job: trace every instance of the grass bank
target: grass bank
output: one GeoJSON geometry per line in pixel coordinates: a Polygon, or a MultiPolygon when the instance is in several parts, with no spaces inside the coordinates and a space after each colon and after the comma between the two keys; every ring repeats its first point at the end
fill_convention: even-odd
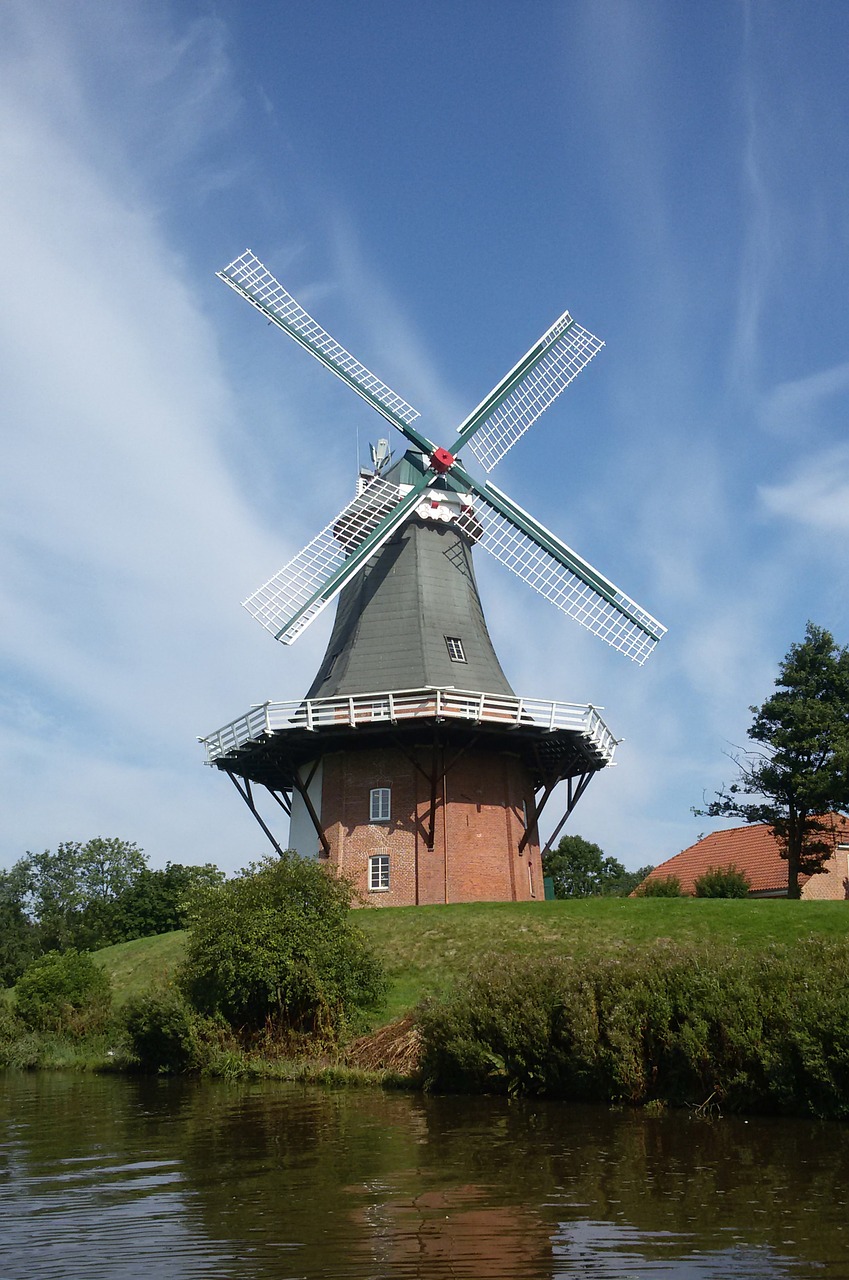
{"type": "MultiPolygon", "coordinates": [[[[451,1002],[469,992],[468,975],[508,968],[515,986],[525,972],[539,975],[548,964],[558,966],[558,975],[593,969],[610,974],[610,966],[632,968],[644,956],[649,970],[657,956],[691,950],[709,959],[712,953],[739,958],[744,968],[775,947],[794,949],[849,940],[849,904],[760,900],[636,899],[585,899],[539,903],[503,904],[482,903],[416,908],[389,908],[358,911],[357,919],[385,966],[389,981],[387,1004],[372,1026],[373,1032],[406,1016],[426,997],[451,1010],[450,1022],[464,1034],[463,1019],[475,1012],[451,1002]]],[[[153,988],[166,989],[183,956],[186,934],[177,932],[108,947],[95,957],[112,979],[115,1007],[153,988]]],[[[210,1057],[210,1069],[221,1075],[318,1080],[326,1083],[397,1082],[399,1072],[381,1071],[373,1059],[362,1059],[379,1070],[349,1072],[330,1060],[306,1062],[239,1054],[224,1046],[210,1057]]],[[[32,1035],[5,1059],[11,1065],[98,1068],[120,1065],[120,1052],[108,1037],[88,1046],[70,1047],[59,1039],[32,1035]]],[[[470,1087],[503,1087],[522,1092],[535,1089],[510,1056],[488,1045],[482,1031],[482,1054],[493,1053],[497,1068],[491,1077],[480,1076],[470,1087]]],[[[434,1072],[434,1081],[449,1087],[464,1087],[460,1078],[434,1072]]],[[[450,1038],[444,1022],[439,1024],[444,1046],[450,1038]]],[[[832,1029],[846,1040],[849,1026],[832,1029]]],[[[556,1095],[557,1085],[540,1089],[556,1095]]],[[[519,1007],[525,997],[516,986],[519,1007]]],[[[532,1069],[545,1074],[544,1063],[532,1069]]]]}
{"type": "MultiPolygon", "coordinates": [[[[838,902],[792,902],[785,900],[649,899],[590,898],[538,903],[479,903],[411,908],[384,908],[359,911],[356,917],[386,967],[390,986],[383,1021],[389,1022],[408,1014],[424,996],[451,988],[481,960],[491,954],[521,958],[564,956],[578,959],[611,956],[625,948],[643,948],[658,942],[687,946],[715,946],[755,953],[775,944],[800,942],[810,938],[835,939],[849,937],[849,904],[838,902]]],[[[114,945],[96,954],[113,981],[116,1006],[154,986],[167,984],[182,958],[186,935],[181,931],[114,945]]]]}
{"type": "Polygon", "coordinates": [[[685,946],[730,948],[752,953],[776,944],[799,942],[810,938],[837,939],[849,937],[849,904],[838,902],[792,902],[781,900],[644,899],[589,898],[538,903],[480,903],[430,907],[377,909],[362,912],[358,918],[385,964],[390,982],[386,1021],[408,1013],[423,996],[451,988],[485,957],[493,954],[518,960],[562,956],[583,959],[610,957],[627,948],[641,949],[659,942],[685,946]]]}
{"type": "MultiPolygon", "coordinates": [[[[446,991],[488,955],[522,957],[571,956],[579,959],[614,955],[625,947],[646,947],[662,941],[681,946],[719,946],[754,952],[772,946],[818,938],[849,938],[849,905],[844,902],[790,902],[783,899],[742,900],[722,899],[623,899],[590,897],[555,902],[469,902],[448,906],[407,906],[359,911],[356,918],[388,970],[389,990],[383,1021],[403,1018],[426,996],[446,991]]],[[[117,1006],[170,978],[182,958],[187,933],[181,932],[124,942],[96,953],[110,976],[117,1006]]]]}

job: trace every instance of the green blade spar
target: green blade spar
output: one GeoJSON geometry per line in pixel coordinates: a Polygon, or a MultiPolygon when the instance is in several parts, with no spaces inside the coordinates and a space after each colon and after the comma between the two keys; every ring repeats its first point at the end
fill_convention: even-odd
{"type": "MultiPolygon", "coordinates": [[[[618,616],[638,635],[635,645],[636,660],[643,660],[666,632],[666,628],[587,561],[490,482],[478,483],[460,463],[456,463],[446,480],[459,492],[472,493],[513,530],[514,545],[526,550],[529,543],[536,551],[537,567],[525,570],[511,561],[509,539],[501,539],[502,547],[495,546],[487,528],[494,524],[481,513],[484,535],[480,544],[559,607],[605,638],[608,625],[598,625],[598,609],[594,608],[593,597],[618,616]],[[545,556],[585,586],[590,594],[581,603],[567,608],[533,580],[536,573],[546,576],[545,556]]],[[[616,647],[625,647],[612,640],[616,647]]]]}
{"type": "MultiPolygon", "coordinates": [[[[379,517],[365,536],[349,538],[345,535],[348,523],[368,497],[368,491],[345,508],[339,516],[277,574],[245,601],[245,608],[282,644],[291,644],[365,565],[410,515],[423,492],[437,477],[429,471],[417,479],[409,492],[394,500],[393,505],[385,514],[376,506],[379,517]]],[[[385,485],[386,489],[398,489],[391,485],[385,485]]],[[[383,485],[379,479],[372,484],[383,485]]]]}
{"type": "Polygon", "coordinates": [[[487,472],[491,470],[604,346],[602,341],[578,324],[565,312],[500,382],[460,426],[454,446],[455,454],[468,442],[472,452],[487,472]]]}
{"type": "Polygon", "coordinates": [[[417,446],[430,455],[436,447],[411,424],[420,416],[417,411],[371,372],[319,325],[249,250],[216,275],[220,279],[315,358],[417,446]]]}

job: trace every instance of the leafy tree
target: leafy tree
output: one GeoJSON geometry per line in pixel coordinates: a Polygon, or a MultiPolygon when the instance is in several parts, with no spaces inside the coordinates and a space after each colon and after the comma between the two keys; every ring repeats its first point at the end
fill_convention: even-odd
{"type": "Polygon", "coordinates": [[[142,850],[134,843],[112,838],[98,838],[90,839],[85,845],[74,844],[80,889],[83,905],[99,902],[115,900],[134,883],[147,866],[147,860],[142,850]]]}
{"type": "Polygon", "coordinates": [[[544,875],[553,879],[556,898],[602,896],[627,896],[652,868],[644,868],[638,872],[628,872],[618,859],[604,854],[600,846],[576,835],[569,835],[562,838],[556,848],[547,852],[543,859],[544,875]]]}
{"type": "Polygon", "coordinates": [[[187,920],[188,901],[196,890],[222,883],[225,875],[212,864],[193,866],[169,862],[164,869],[143,869],[132,883],[117,899],[116,929],[122,934],[115,941],[148,936],[183,928],[187,920]]]}
{"type": "Polygon", "coordinates": [[[28,853],[7,873],[0,873],[0,982],[14,980],[32,955],[72,947],[91,950],[114,943],[180,928],[185,925],[185,901],[197,885],[220,883],[224,874],[211,864],[188,866],[169,862],[163,870],[150,870],[144,852],[131,842],[99,837],[85,842],[61,842],[55,852],[28,853]],[[28,950],[21,951],[26,937],[28,950]]]}
{"type": "Polygon", "coordinates": [[[122,1011],[122,1019],[127,1031],[134,1056],[143,1070],[161,1072],[179,1072],[198,1065],[200,1048],[196,1025],[198,1018],[179,993],[169,990],[162,992],[149,992],[129,998],[122,1011]]]}
{"type": "Polygon", "coordinates": [[[23,903],[26,890],[22,877],[13,870],[9,872],[0,871],[0,986],[11,986],[38,952],[38,945],[33,924],[27,917],[23,903]]]}
{"type": "Polygon", "coordinates": [[[29,853],[16,863],[11,872],[20,890],[20,903],[27,917],[35,927],[40,951],[62,950],[70,946],[92,948],[120,940],[116,904],[119,897],[134,881],[147,864],[144,854],[135,844],[117,839],[96,837],[84,843],[73,841],[59,843],[55,852],[29,853]]]}
{"type": "Polygon", "coordinates": [[[17,983],[15,990],[15,1006],[17,1015],[25,1025],[38,1030],[64,1030],[78,1033],[101,1028],[107,1019],[111,1000],[110,979],[89,954],[71,948],[63,952],[50,952],[39,957],[30,964],[17,983]]]}
{"type": "Polygon", "coordinates": [[[351,922],[352,886],[315,861],[302,859],[291,850],[278,859],[269,858],[244,870],[237,878],[196,891],[190,906],[190,930],[186,957],[179,976],[180,986],[195,1009],[204,1014],[223,1016],[231,1026],[250,1036],[265,1029],[277,1035],[293,1032],[335,1038],[358,1011],[378,1006],[385,988],[384,975],[361,930],[351,922]]]}
{"type": "Polygon", "coordinates": [[[632,872],[625,871],[618,881],[615,888],[611,890],[611,896],[628,896],[638,887],[654,868],[652,864],[648,864],[632,872]]]}
{"type": "Polygon", "coordinates": [[[750,707],[754,717],[747,736],[757,746],[732,757],[739,770],[738,780],[721,790],[702,813],[711,816],[735,816],[748,823],[769,824],[788,864],[788,898],[800,898],[799,876],[820,873],[835,848],[829,815],[849,809],[849,650],[839,647],[830,633],[808,621],[804,642],[792,645],[779,668],[775,692],[759,707],[750,707]]]}
{"type": "Polygon", "coordinates": [[[733,864],[726,867],[711,867],[702,875],[696,878],[694,884],[695,896],[699,898],[722,898],[741,899],[746,898],[751,887],[751,882],[748,876],[733,864]]]}
{"type": "Polygon", "coordinates": [[[81,906],[81,900],[77,856],[78,845],[60,843],[55,853],[48,850],[35,854],[28,852],[12,869],[24,887],[23,905],[28,917],[36,927],[40,951],[62,950],[72,942],[72,919],[81,906]]]}

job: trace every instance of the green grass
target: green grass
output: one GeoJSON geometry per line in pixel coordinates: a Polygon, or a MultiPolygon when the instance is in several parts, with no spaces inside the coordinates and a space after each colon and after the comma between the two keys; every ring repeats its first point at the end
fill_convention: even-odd
{"type": "Polygon", "coordinates": [[[810,937],[837,938],[849,936],[849,902],[802,902],[785,900],[647,899],[590,898],[536,903],[482,903],[365,910],[357,918],[386,964],[390,985],[386,1020],[403,1015],[428,991],[444,989],[486,954],[536,957],[545,954],[574,956],[605,955],[623,947],[639,947],[661,940],[679,943],[734,945],[751,950],[810,937]]]}
{"type": "MultiPolygon", "coordinates": [[[[547,954],[574,956],[605,955],[623,947],[640,947],[659,940],[682,943],[734,945],[750,950],[811,937],[837,938],[849,935],[849,902],[794,902],[786,900],[646,899],[593,898],[537,903],[483,903],[363,910],[356,917],[385,963],[389,979],[388,1003],[381,1020],[389,1021],[409,1011],[423,995],[449,986],[478,960],[488,954],[536,957],[547,954]]],[[[154,985],[165,985],[182,959],[186,934],[180,931],[111,946],[96,954],[112,979],[116,1005],[154,985]]]]}
{"type": "Polygon", "coordinates": [[[181,960],[185,949],[186,931],[181,930],[112,945],[94,954],[110,977],[113,985],[113,1004],[119,1007],[132,997],[156,987],[165,986],[173,977],[175,971],[181,960]]]}
{"type": "MultiPolygon", "coordinates": [[[[774,944],[800,942],[808,938],[839,939],[849,937],[849,902],[792,902],[785,900],[632,899],[595,898],[539,903],[484,903],[362,910],[356,918],[385,964],[390,986],[386,1006],[372,1022],[372,1030],[407,1014],[426,994],[447,992],[484,957],[512,957],[531,966],[554,957],[599,958],[664,943],[738,949],[755,954],[774,944]]],[[[119,1009],[130,997],[170,983],[185,952],[186,932],[180,931],[111,946],[95,954],[113,982],[114,1005],[119,1009]]],[[[98,1069],[121,1066],[107,1037],[93,1037],[78,1045],[41,1033],[29,1033],[8,1047],[6,1065],[98,1069]]],[[[244,1064],[241,1059],[231,1065],[235,1074],[260,1070],[274,1074],[308,1070],[302,1065],[244,1064]]],[[[307,1069],[321,1073],[327,1065],[317,1061],[307,1069]]],[[[221,1074],[229,1074],[228,1063],[221,1063],[221,1074]]],[[[0,1002],[0,1022],[8,1006],[0,1002]]]]}

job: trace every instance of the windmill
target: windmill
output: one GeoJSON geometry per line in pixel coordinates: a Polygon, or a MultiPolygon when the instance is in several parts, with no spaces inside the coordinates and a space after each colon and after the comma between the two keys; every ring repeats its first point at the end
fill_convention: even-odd
{"type": "Polygon", "coordinates": [[[256,806],[252,784],[262,785],[291,816],[291,842],[302,852],[315,851],[354,877],[364,891],[394,903],[541,896],[538,818],[559,781],[567,781],[567,804],[557,834],[593,775],[612,761],[616,741],[594,708],[515,697],[491,645],[476,586],[470,548],[479,545],[555,606],[641,666],[666,630],[658,621],[488,479],[481,482],[464,467],[459,453],[468,448],[487,475],[604,345],[565,312],[460,424],[447,448],[421,432],[416,411],[325,332],[248,249],[218,277],[349,386],[403,437],[409,448],[396,463],[387,438],[372,446],[372,469],[360,474],[356,495],[302,551],[243,603],[250,613],[281,643],[292,644],[334,599],[341,597],[328,649],[307,697],[295,703],[265,702],[204,740],[209,763],[227,772],[274,844],[280,847],[256,806]]]}

